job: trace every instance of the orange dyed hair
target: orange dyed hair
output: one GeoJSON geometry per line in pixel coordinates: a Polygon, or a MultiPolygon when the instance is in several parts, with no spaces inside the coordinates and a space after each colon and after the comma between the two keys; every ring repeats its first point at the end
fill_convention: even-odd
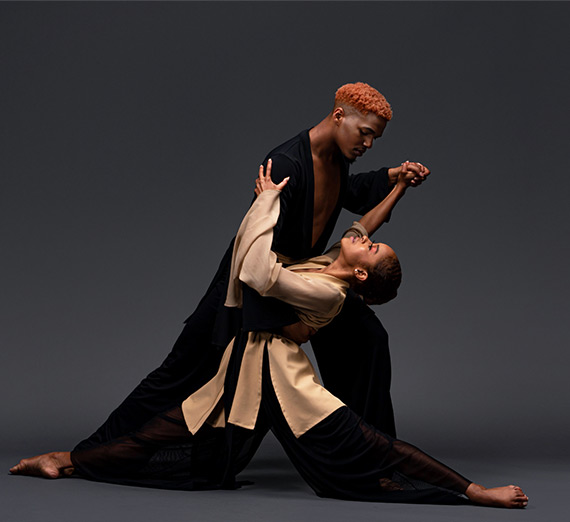
{"type": "Polygon", "coordinates": [[[392,117],[392,111],[390,105],[382,94],[366,83],[359,82],[355,83],[342,85],[336,92],[335,97],[335,107],[346,104],[354,108],[365,115],[371,112],[376,115],[389,121],[392,117]]]}

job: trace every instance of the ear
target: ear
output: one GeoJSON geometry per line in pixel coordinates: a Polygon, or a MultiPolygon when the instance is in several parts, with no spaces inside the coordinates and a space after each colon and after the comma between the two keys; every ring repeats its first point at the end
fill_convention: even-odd
{"type": "Polygon", "coordinates": [[[359,268],[355,268],[354,271],[355,276],[359,281],[364,282],[368,277],[368,273],[365,269],[359,268]]]}
{"type": "Polygon", "coordinates": [[[345,112],[343,108],[339,106],[334,109],[332,114],[333,120],[336,125],[339,125],[342,120],[345,116],[345,112]]]}

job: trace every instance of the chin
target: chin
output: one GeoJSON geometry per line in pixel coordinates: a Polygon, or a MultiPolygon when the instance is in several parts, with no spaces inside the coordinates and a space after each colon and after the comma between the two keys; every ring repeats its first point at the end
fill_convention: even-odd
{"type": "Polygon", "coordinates": [[[358,157],[355,155],[351,154],[350,156],[342,152],[341,153],[343,157],[349,164],[353,164],[357,159],[358,157]]]}
{"type": "Polygon", "coordinates": [[[356,162],[356,161],[358,158],[357,156],[351,157],[353,158],[347,157],[345,155],[345,157],[350,165],[351,165],[356,162]]]}

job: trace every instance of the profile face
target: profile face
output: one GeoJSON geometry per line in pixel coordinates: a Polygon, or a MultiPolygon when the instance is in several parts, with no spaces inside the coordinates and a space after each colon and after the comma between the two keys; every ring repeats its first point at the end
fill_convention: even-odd
{"type": "Polygon", "coordinates": [[[343,155],[350,161],[352,161],[361,156],[369,149],[373,146],[374,140],[382,136],[387,124],[386,120],[372,113],[365,115],[357,111],[347,113],[341,107],[342,114],[337,114],[338,109],[334,111],[333,117],[337,126],[336,142],[343,155]]]}
{"type": "Polygon", "coordinates": [[[352,267],[357,268],[369,269],[374,267],[384,258],[388,256],[395,256],[395,252],[387,244],[381,243],[373,243],[366,235],[361,238],[357,237],[346,237],[341,240],[341,251],[345,261],[352,267]]]}

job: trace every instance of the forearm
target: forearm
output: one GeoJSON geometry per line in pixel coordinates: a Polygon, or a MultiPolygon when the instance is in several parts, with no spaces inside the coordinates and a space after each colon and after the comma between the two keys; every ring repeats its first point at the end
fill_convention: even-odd
{"type": "Polygon", "coordinates": [[[359,222],[367,231],[369,235],[372,235],[387,219],[397,203],[405,193],[407,186],[403,183],[397,183],[386,198],[375,207],[364,215],[359,221],[359,222]]]}
{"type": "Polygon", "coordinates": [[[273,285],[277,277],[281,265],[277,263],[276,255],[270,250],[273,237],[273,228],[279,216],[279,190],[268,190],[261,194],[252,205],[244,218],[236,236],[232,256],[230,277],[225,305],[230,307],[241,306],[242,298],[241,282],[245,284],[262,294],[273,285]]]}

